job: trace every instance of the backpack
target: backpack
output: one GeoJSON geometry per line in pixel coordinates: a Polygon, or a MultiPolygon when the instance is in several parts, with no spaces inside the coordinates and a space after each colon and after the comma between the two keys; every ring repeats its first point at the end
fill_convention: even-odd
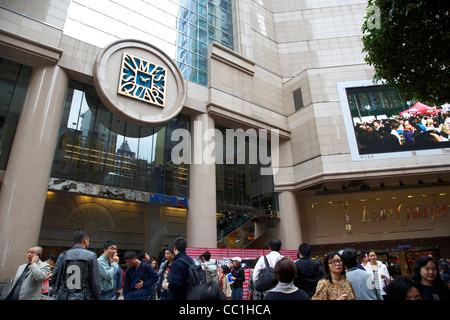
{"type": "Polygon", "coordinates": [[[260,271],[258,279],[255,284],[255,287],[257,291],[263,292],[268,290],[274,287],[278,282],[278,281],[274,276],[274,270],[269,264],[266,256],[264,256],[265,266],[265,267],[260,271]]]}
{"type": "Polygon", "coordinates": [[[209,282],[214,282],[219,283],[219,277],[217,265],[213,264],[206,264],[204,267],[204,268],[206,275],[206,281],[209,282]]]}
{"type": "Polygon", "coordinates": [[[188,271],[189,277],[188,282],[188,286],[186,294],[188,294],[192,289],[194,287],[201,284],[206,283],[206,274],[201,265],[190,264],[186,261],[182,259],[180,260],[187,265],[188,265],[188,271]]]}

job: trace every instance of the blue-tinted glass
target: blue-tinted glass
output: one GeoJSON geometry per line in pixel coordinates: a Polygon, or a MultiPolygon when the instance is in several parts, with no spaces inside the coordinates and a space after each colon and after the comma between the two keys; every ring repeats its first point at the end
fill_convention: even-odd
{"type": "Polygon", "coordinates": [[[180,6],[179,11],[178,17],[182,19],[187,20],[188,18],[188,13],[189,13],[188,9],[181,7],[180,6]]]}
{"type": "Polygon", "coordinates": [[[198,57],[195,53],[189,52],[188,51],[187,60],[187,64],[194,67],[198,67],[198,57]]]}
{"type": "Polygon", "coordinates": [[[185,35],[181,33],[178,33],[177,39],[177,43],[176,44],[181,47],[186,48],[187,48],[188,44],[188,37],[185,35]]]}
{"type": "Polygon", "coordinates": [[[205,44],[208,40],[207,31],[202,29],[199,29],[199,39],[201,42],[205,42],[205,44]]]}
{"type": "Polygon", "coordinates": [[[198,68],[203,71],[207,72],[207,67],[208,63],[207,62],[207,58],[199,56],[198,61],[198,68]]]}
{"type": "Polygon", "coordinates": [[[198,3],[195,1],[191,0],[190,3],[189,7],[190,11],[197,13],[198,13],[198,3]]]}
{"type": "Polygon", "coordinates": [[[207,12],[208,14],[207,8],[205,6],[199,5],[199,7],[198,11],[199,15],[203,17],[207,17],[207,12]]]}
{"type": "Polygon", "coordinates": [[[197,83],[197,69],[190,67],[188,67],[188,69],[187,80],[192,82],[197,83]]]}
{"type": "Polygon", "coordinates": [[[189,22],[192,24],[197,26],[198,24],[199,18],[197,14],[190,12],[189,15],[189,22]]]}
{"type": "Polygon", "coordinates": [[[231,13],[226,12],[222,10],[220,16],[221,19],[229,23],[232,23],[232,17],[231,13]]]}
{"type": "Polygon", "coordinates": [[[188,22],[184,20],[178,19],[178,23],[177,27],[178,31],[186,34],[188,30],[188,22]]]}
{"type": "Polygon", "coordinates": [[[180,0],[180,5],[186,8],[189,8],[189,4],[191,0],[180,0]]]}
{"type": "Polygon", "coordinates": [[[202,17],[199,17],[199,27],[205,30],[207,29],[208,25],[207,19],[202,17]]]}
{"type": "Polygon", "coordinates": [[[230,2],[222,0],[220,2],[220,7],[230,12],[231,12],[231,6],[230,2]]]}
{"type": "Polygon", "coordinates": [[[200,56],[207,57],[208,52],[207,45],[207,44],[201,42],[200,41],[198,45],[199,47],[198,51],[200,56]]]}
{"type": "Polygon", "coordinates": [[[198,27],[191,24],[189,24],[189,36],[193,37],[197,39],[198,39],[199,34],[198,31],[198,27]]]}
{"type": "Polygon", "coordinates": [[[221,30],[229,34],[232,34],[233,32],[232,25],[226,22],[222,21],[221,24],[221,30]]]}
{"type": "Polygon", "coordinates": [[[208,82],[208,77],[206,72],[199,71],[198,74],[198,82],[200,85],[207,86],[208,82]]]}
{"type": "Polygon", "coordinates": [[[188,44],[188,49],[192,51],[197,53],[198,51],[198,41],[196,39],[189,37],[188,44]]]}
{"type": "Polygon", "coordinates": [[[222,44],[223,44],[230,48],[231,49],[233,49],[234,45],[233,38],[233,36],[229,35],[224,33],[222,36],[222,44]]]}
{"type": "Polygon", "coordinates": [[[231,7],[231,0],[180,0],[181,9],[180,7],[178,18],[187,19],[189,25],[179,20],[177,27],[179,33],[177,41],[178,50],[184,48],[188,49],[190,53],[188,58],[186,52],[181,53],[177,53],[176,61],[180,62],[180,66],[184,69],[182,72],[187,80],[199,83],[203,85],[207,85],[207,56],[208,52],[207,47],[211,41],[216,41],[223,44],[233,50],[233,33],[231,7]],[[189,38],[180,36],[180,32],[189,36],[189,38]]]}
{"type": "Polygon", "coordinates": [[[185,63],[186,61],[187,52],[186,49],[185,49],[178,47],[177,49],[177,53],[176,60],[180,62],[185,63]]]}

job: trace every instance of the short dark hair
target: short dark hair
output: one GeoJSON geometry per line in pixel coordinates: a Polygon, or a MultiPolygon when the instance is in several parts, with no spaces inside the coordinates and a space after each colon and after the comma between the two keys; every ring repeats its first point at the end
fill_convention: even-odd
{"type": "Polygon", "coordinates": [[[277,261],[277,262],[274,267],[274,275],[276,279],[280,282],[287,283],[291,283],[297,276],[297,268],[293,261],[288,257],[284,257],[277,261]]]}
{"type": "Polygon", "coordinates": [[[137,255],[137,259],[141,261],[146,257],[144,256],[148,253],[145,251],[140,251],[137,255]]]}
{"type": "Polygon", "coordinates": [[[300,244],[298,250],[301,255],[307,257],[309,257],[311,252],[311,248],[309,244],[309,243],[304,242],[300,244]]]}
{"type": "Polygon", "coordinates": [[[168,251],[173,254],[174,254],[174,250],[173,246],[169,246],[165,248],[164,250],[165,251],[163,252],[168,251]]]}
{"type": "Polygon", "coordinates": [[[192,288],[192,289],[189,293],[186,299],[189,300],[227,300],[227,299],[224,293],[217,282],[211,281],[206,283],[198,285],[192,288]]]}
{"type": "Polygon", "coordinates": [[[204,251],[202,255],[205,260],[205,261],[209,261],[211,257],[211,253],[208,251],[204,251]]]}
{"type": "Polygon", "coordinates": [[[57,256],[54,254],[49,254],[45,260],[45,261],[50,260],[51,260],[56,263],[57,260],[57,256]]]}
{"type": "Polygon", "coordinates": [[[76,244],[78,244],[82,243],[85,238],[89,238],[87,233],[84,231],[78,230],[74,232],[73,237],[73,242],[76,244]]]}
{"type": "Polygon", "coordinates": [[[342,253],[342,259],[345,266],[346,267],[349,269],[357,266],[357,254],[355,249],[351,248],[345,248],[343,252],[342,253]]]}
{"type": "Polygon", "coordinates": [[[137,255],[135,251],[127,251],[124,255],[124,260],[132,260],[133,258],[137,258],[137,255]]]}
{"type": "Polygon", "coordinates": [[[187,247],[187,242],[186,238],[182,237],[177,237],[174,242],[173,246],[180,252],[185,252],[185,251],[187,247]]]}
{"type": "Polygon", "coordinates": [[[107,240],[104,244],[102,249],[105,250],[106,250],[112,245],[118,246],[117,245],[117,243],[113,240],[107,240]]]}
{"type": "Polygon", "coordinates": [[[269,243],[269,246],[272,251],[280,251],[282,244],[281,240],[274,238],[275,239],[271,239],[269,243]]]}

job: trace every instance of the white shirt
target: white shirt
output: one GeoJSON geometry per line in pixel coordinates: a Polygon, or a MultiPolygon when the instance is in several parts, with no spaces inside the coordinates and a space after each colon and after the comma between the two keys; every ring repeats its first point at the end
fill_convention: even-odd
{"type": "MultiPolygon", "coordinates": [[[[384,287],[387,286],[390,281],[390,275],[388,271],[387,266],[380,261],[377,261],[378,269],[377,273],[378,277],[378,279],[374,279],[376,284],[378,282],[380,287],[379,288],[381,295],[386,295],[386,292],[384,291],[384,287]],[[384,273],[385,277],[383,280],[381,277],[382,273],[383,275],[384,273]]],[[[365,267],[366,271],[370,273],[373,278],[374,275],[373,270],[370,262],[368,262],[365,267]]]]}
{"type": "MultiPolygon", "coordinates": [[[[266,267],[265,262],[264,256],[261,256],[256,264],[254,268],[253,277],[253,281],[257,281],[258,279],[259,272],[260,272],[262,268],[266,267]]],[[[266,256],[270,267],[274,267],[277,261],[283,257],[279,252],[275,251],[272,251],[267,255],[266,256]]]]}

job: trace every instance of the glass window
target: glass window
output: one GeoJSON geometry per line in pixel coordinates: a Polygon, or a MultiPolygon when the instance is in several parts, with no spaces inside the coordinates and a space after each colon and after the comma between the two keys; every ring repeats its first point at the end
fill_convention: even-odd
{"type": "Polygon", "coordinates": [[[17,126],[27,91],[32,69],[30,67],[16,63],[0,58],[0,170],[6,170],[8,160],[15,134],[17,126]]]}
{"type": "MultiPolygon", "coordinates": [[[[234,156],[233,163],[226,163],[225,157],[226,153],[226,128],[216,125],[216,129],[220,130],[224,138],[222,142],[216,138],[216,148],[223,150],[224,159],[216,159],[216,192],[217,202],[219,206],[225,205],[232,207],[259,209],[263,211],[270,210],[278,210],[277,205],[276,194],[274,191],[273,175],[261,175],[261,168],[265,166],[261,164],[257,155],[250,155],[251,150],[256,150],[249,145],[252,143],[247,137],[245,143],[245,150],[238,150],[236,138],[234,144],[234,156]],[[245,159],[242,164],[238,159],[243,151],[245,154],[245,159]]],[[[267,140],[268,150],[270,150],[270,142],[267,140]]],[[[256,141],[259,149],[259,137],[256,141]]]]}
{"type": "Polygon", "coordinates": [[[189,168],[186,164],[176,165],[172,163],[171,158],[172,143],[170,139],[171,132],[179,127],[189,130],[189,116],[180,115],[164,126],[152,128],[141,127],[126,122],[110,112],[99,99],[94,88],[71,80],[66,97],[62,120],[52,168],[52,177],[80,182],[169,195],[183,197],[188,197],[188,188],[187,177],[189,168]]]}
{"type": "MultiPolygon", "coordinates": [[[[180,6],[178,20],[178,35],[177,40],[178,50],[188,49],[198,54],[203,57],[207,58],[207,47],[210,42],[216,41],[232,49],[234,48],[231,6],[231,2],[223,0],[204,0],[200,1],[190,0],[180,0],[180,6]],[[190,21],[188,26],[185,20],[190,21]]],[[[201,84],[207,87],[207,64],[200,64],[197,59],[191,59],[185,60],[185,55],[177,54],[177,62],[183,63],[188,65],[182,72],[183,76],[189,81],[201,84]]]]}

